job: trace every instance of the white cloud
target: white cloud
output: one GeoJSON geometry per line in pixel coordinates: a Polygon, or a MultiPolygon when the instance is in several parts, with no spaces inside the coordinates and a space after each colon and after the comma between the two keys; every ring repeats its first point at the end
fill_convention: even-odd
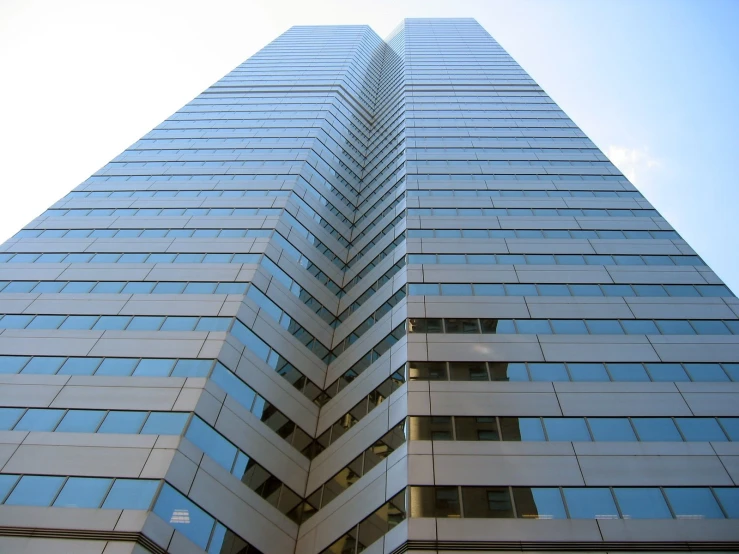
{"type": "Polygon", "coordinates": [[[643,183],[649,180],[649,175],[663,166],[662,161],[651,156],[647,147],[639,148],[631,148],[611,145],[607,149],[605,153],[610,160],[624,173],[629,180],[635,183],[643,183]]]}

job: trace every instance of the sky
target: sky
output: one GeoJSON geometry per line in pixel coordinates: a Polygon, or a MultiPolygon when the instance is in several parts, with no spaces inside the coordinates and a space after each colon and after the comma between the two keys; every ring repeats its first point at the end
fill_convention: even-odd
{"type": "Polygon", "coordinates": [[[405,17],[475,17],[603,151],[619,167],[733,290],[739,293],[739,185],[733,165],[738,158],[739,10],[738,0],[394,0],[207,0],[0,0],[0,242],[10,236],[156,125],[293,24],[369,24],[383,38],[405,17]]]}

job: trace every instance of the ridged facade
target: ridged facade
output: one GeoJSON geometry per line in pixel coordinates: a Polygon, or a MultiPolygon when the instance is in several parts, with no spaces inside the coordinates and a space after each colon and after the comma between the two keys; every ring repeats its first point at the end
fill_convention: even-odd
{"type": "Polygon", "coordinates": [[[477,22],[471,19],[408,19],[384,41],[367,26],[293,27],[175,113],[7,241],[0,254],[0,552],[305,554],[495,551],[739,550],[739,405],[739,301],[626,178],[477,22]]]}

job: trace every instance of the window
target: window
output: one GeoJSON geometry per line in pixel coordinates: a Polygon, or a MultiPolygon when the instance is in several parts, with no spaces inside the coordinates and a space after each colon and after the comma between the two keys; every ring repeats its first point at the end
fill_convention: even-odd
{"type": "Polygon", "coordinates": [[[664,491],[675,515],[679,519],[700,519],[723,518],[724,516],[710,489],[702,488],[665,488],[664,491]]]}
{"type": "Polygon", "coordinates": [[[147,480],[121,479],[116,479],[106,498],[102,507],[108,509],[123,509],[148,510],[151,504],[152,499],[159,485],[159,481],[147,480]]]}
{"type": "Polygon", "coordinates": [[[64,486],[54,502],[53,506],[58,507],[93,508],[98,508],[102,502],[110,487],[113,479],[91,478],[84,478],[70,477],[66,482],[64,486]]]}
{"type": "Polygon", "coordinates": [[[6,499],[5,504],[15,505],[36,506],[49,506],[66,479],[63,477],[39,476],[27,475],[21,478],[8,498],[6,499]]]}
{"type": "Polygon", "coordinates": [[[615,488],[614,492],[624,519],[671,519],[672,516],[661,491],[656,488],[615,488]]]}
{"type": "Polygon", "coordinates": [[[606,488],[564,488],[563,491],[571,518],[576,519],[611,519],[618,518],[618,513],[610,489],[606,488]]]}
{"type": "Polygon", "coordinates": [[[516,507],[518,517],[528,519],[563,519],[567,517],[564,506],[561,493],[558,488],[541,488],[513,487],[513,496],[516,507]]]}

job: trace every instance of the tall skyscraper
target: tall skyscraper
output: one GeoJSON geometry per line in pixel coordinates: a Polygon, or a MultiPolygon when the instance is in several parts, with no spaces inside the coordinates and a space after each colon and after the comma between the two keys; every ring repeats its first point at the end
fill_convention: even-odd
{"type": "Polygon", "coordinates": [[[173,554],[267,554],[448,553],[467,551],[731,551],[739,548],[739,301],[639,192],[503,49],[472,19],[410,19],[383,41],[368,26],[294,27],[186,105],[34,220],[1,247],[0,263],[0,553],[173,554]]]}

